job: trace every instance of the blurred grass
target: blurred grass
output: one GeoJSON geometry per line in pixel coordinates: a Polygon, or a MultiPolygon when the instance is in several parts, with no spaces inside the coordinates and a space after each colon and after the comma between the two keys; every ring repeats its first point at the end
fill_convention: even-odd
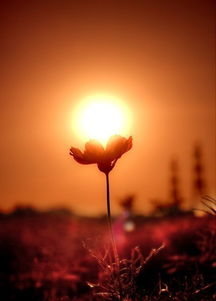
{"type": "MultiPolygon", "coordinates": [[[[0,300],[6,301],[13,300],[41,300],[115,300],[114,297],[103,295],[94,295],[95,290],[90,287],[87,283],[103,283],[103,274],[95,258],[89,253],[88,248],[93,250],[97,254],[104,253],[107,246],[107,228],[105,219],[81,218],[68,215],[46,213],[48,214],[31,214],[24,216],[6,216],[0,218],[0,300]],[[83,247],[83,241],[87,245],[87,249],[83,247]]],[[[196,217],[190,215],[162,218],[134,218],[136,229],[131,232],[125,232],[123,227],[118,222],[114,223],[120,257],[131,261],[131,251],[135,246],[139,246],[140,253],[145,259],[153,248],[158,248],[163,242],[165,246],[157,255],[152,257],[135,279],[133,296],[125,296],[125,300],[215,300],[216,296],[216,272],[216,224],[214,215],[208,215],[201,217],[196,217]]]]}

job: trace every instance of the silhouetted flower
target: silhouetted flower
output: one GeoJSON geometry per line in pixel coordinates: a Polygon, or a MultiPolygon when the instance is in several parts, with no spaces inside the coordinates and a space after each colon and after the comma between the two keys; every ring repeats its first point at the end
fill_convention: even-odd
{"type": "Polygon", "coordinates": [[[132,139],[131,135],[128,139],[117,135],[113,135],[115,136],[111,136],[105,148],[101,145],[101,143],[96,140],[91,140],[85,144],[85,148],[84,152],[83,152],[77,148],[71,147],[70,154],[78,163],[83,164],[97,164],[99,169],[99,170],[107,174],[112,170],[115,165],[117,161],[125,152],[129,151],[132,147],[132,139]]]}

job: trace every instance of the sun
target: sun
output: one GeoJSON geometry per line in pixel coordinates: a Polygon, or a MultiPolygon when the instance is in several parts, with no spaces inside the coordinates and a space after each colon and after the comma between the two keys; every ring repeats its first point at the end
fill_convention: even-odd
{"type": "Polygon", "coordinates": [[[129,134],[129,130],[131,125],[131,118],[129,110],[125,103],[124,103],[119,99],[113,96],[101,94],[86,97],[78,106],[75,111],[74,118],[74,131],[79,135],[82,140],[96,139],[105,145],[110,136],[117,134],[125,136],[129,134]]]}

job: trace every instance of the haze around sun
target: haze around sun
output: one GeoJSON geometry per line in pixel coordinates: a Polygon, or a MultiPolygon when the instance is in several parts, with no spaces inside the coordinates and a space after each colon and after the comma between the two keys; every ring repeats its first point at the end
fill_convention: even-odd
{"type": "Polygon", "coordinates": [[[129,109],[125,103],[120,99],[114,96],[109,95],[105,94],[95,94],[87,97],[78,104],[74,112],[73,121],[73,130],[76,135],[78,135],[81,140],[86,141],[90,139],[95,139],[105,145],[110,136],[115,135],[119,135],[126,136],[130,135],[131,125],[131,113],[129,109]]]}

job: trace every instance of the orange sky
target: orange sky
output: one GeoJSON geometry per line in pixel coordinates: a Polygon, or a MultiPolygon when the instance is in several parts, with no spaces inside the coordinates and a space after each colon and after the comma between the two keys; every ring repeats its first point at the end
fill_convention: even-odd
{"type": "Polygon", "coordinates": [[[93,214],[105,212],[105,179],[95,166],[82,166],[73,161],[68,155],[70,146],[83,146],[71,128],[73,112],[78,102],[88,95],[99,92],[117,95],[130,107],[133,117],[133,126],[131,132],[134,138],[134,148],[120,159],[111,175],[112,198],[114,211],[118,209],[118,200],[130,192],[137,195],[136,208],[137,212],[144,212],[149,209],[150,200],[154,198],[166,199],[169,194],[169,168],[170,160],[174,155],[179,159],[182,195],[189,201],[191,194],[192,160],[193,145],[198,140],[203,146],[206,179],[208,186],[207,193],[216,197],[215,86],[215,38],[214,1],[170,1],[138,1],[134,0],[84,1],[47,1],[12,1],[1,8],[1,24],[0,29],[2,38],[1,55],[1,110],[0,121],[1,131],[0,208],[8,210],[18,203],[32,205],[42,209],[52,206],[66,206],[82,214],[93,214]]]}

